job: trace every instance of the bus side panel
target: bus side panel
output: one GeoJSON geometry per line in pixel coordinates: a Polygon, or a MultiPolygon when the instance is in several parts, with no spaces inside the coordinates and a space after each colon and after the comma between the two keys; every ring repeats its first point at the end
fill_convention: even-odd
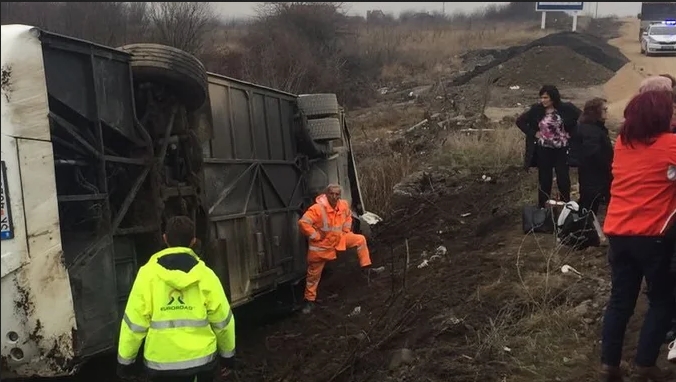
{"type": "Polygon", "coordinates": [[[13,376],[55,376],[69,373],[68,366],[73,357],[73,338],[75,323],[69,278],[63,263],[56,192],[53,154],[49,131],[47,96],[41,46],[34,28],[21,25],[2,26],[2,58],[3,80],[2,109],[2,131],[3,191],[3,199],[9,201],[4,210],[8,224],[3,228],[1,300],[2,308],[2,378],[13,376]]]}
{"type": "Polygon", "coordinates": [[[209,80],[209,92],[213,124],[212,138],[204,143],[204,201],[210,224],[210,236],[207,259],[226,287],[233,306],[238,306],[261,294],[273,291],[281,284],[301,279],[305,274],[305,239],[299,234],[297,222],[301,216],[306,187],[306,176],[295,145],[293,124],[296,98],[292,95],[210,73],[209,80]]]}

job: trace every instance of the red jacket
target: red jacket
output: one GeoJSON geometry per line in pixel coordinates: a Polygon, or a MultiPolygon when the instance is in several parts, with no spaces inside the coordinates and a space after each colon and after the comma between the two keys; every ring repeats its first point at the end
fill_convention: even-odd
{"type": "Polygon", "coordinates": [[[611,187],[611,196],[607,214],[604,225],[604,231],[607,235],[628,236],[663,236],[671,224],[676,224],[676,181],[668,178],[669,166],[676,166],[676,134],[663,134],[651,145],[635,144],[633,148],[622,145],[621,138],[617,140],[614,150],[614,160],[612,168],[613,180],[611,187]]]}

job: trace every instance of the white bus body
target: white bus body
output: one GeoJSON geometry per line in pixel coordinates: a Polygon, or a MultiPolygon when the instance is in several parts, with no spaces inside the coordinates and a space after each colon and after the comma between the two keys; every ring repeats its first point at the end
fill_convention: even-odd
{"type": "Polygon", "coordinates": [[[74,356],[73,339],[76,328],[75,316],[68,273],[63,263],[53,156],[48,117],[48,101],[41,43],[32,27],[20,25],[2,26],[1,58],[2,74],[1,134],[2,184],[2,219],[1,314],[3,378],[13,376],[5,371],[10,370],[21,376],[51,376],[69,374],[68,365],[74,356]]]}

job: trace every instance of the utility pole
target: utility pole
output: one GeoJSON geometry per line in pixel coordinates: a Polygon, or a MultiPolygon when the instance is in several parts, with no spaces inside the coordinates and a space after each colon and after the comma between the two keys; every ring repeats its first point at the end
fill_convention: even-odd
{"type": "Polygon", "coordinates": [[[446,15],[444,14],[446,14],[445,9],[445,2],[442,2],[442,14],[446,15]]]}
{"type": "Polygon", "coordinates": [[[594,18],[598,18],[598,14],[599,2],[596,2],[595,10],[595,14],[594,18]]]}

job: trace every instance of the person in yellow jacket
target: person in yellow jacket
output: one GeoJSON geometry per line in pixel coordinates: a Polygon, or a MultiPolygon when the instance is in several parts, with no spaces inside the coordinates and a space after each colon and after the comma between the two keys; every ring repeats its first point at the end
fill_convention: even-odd
{"type": "Polygon", "coordinates": [[[341,187],[336,184],[329,184],[324,193],[316,197],[315,202],[304,214],[298,222],[301,233],[308,238],[307,269],[306,284],[304,296],[305,302],[302,313],[309,313],[313,308],[316,300],[319,281],[326,263],[337,258],[337,251],[344,251],[349,248],[356,248],[360,266],[367,272],[373,272],[378,273],[382,268],[371,268],[372,263],[366,239],[363,235],[352,233],[352,212],[347,201],[341,198],[341,187]]]}
{"type": "Polygon", "coordinates": [[[195,224],[186,216],[177,216],[168,220],[164,236],[167,248],[153,255],[147,263],[140,268],[129,296],[121,325],[118,349],[118,374],[122,377],[129,376],[144,340],[143,353],[145,368],[153,381],[164,382],[211,382],[217,367],[228,368],[232,366],[235,349],[235,322],[228,300],[218,277],[191,249],[195,242],[195,224]]]}

